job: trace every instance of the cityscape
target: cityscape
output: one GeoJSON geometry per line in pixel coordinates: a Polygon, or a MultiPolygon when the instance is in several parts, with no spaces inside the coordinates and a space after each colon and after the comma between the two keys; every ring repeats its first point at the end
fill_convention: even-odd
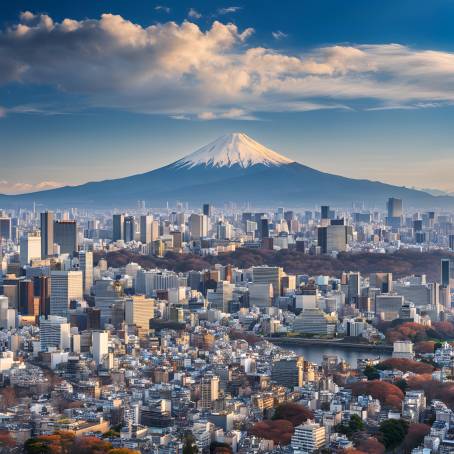
{"type": "Polygon", "coordinates": [[[154,4],[143,1],[63,2],[17,0],[1,6],[0,44],[0,453],[54,454],[454,454],[454,213],[452,103],[454,64],[452,25],[454,6],[447,0],[431,6],[417,2],[337,0],[285,2],[278,6],[256,0],[236,5],[202,1],[154,4]]]}

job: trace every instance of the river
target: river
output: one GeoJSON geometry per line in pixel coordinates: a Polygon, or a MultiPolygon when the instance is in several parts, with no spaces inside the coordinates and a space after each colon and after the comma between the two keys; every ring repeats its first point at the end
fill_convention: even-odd
{"type": "Polygon", "coordinates": [[[290,345],[281,346],[281,347],[294,352],[304,357],[305,360],[321,365],[323,359],[323,355],[335,355],[349,363],[352,367],[357,368],[357,360],[363,358],[375,358],[379,357],[382,359],[391,358],[391,352],[381,351],[364,351],[342,348],[342,346],[320,345],[300,345],[296,346],[290,345]]]}

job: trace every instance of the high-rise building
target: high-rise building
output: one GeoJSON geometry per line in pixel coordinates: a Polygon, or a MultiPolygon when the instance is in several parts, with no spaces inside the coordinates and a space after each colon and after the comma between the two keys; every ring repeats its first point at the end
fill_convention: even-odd
{"type": "Polygon", "coordinates": [[[447,288],[451,286],[451,283],[454,277],[454,263],[452,259],[446,258],[445,259],[441,259],[441,282],[442,287],[447,288]]]}
{"type": "Polygon", "coordinates": [[[70,323],[68,323],[65,317],[53,316],[49,316],[47,319],[41,318],[39,323],[40,327],[40,341],[41,351],[46,351],[52,348],[53,349],[65,350],[70,348],[70,323]]]}
{"type": "Polygon", "coordinates": [[[389,198],[387,204],[387,224],[392,227],[396,228],[400,227],[402,223],[403,209],[403,204],[401,199],[393,198],[389,198]]]}
{"type": "Polygon", "coordinates": [[[202,377],[201,382],[201,405],[202,409],[207,410],[213,409],[213,402],[219,399],[219,377],[211,374],[207,374],[202,377]]]}
{"type": "Polygon", "coordinates": [[[258,266],[252,268],[252,282],[255,284],[272,284],[273,288],[273,294],[275,298],[281,295],[281,279],[284,274],[283,268],[279,267],[258,266]]]}
{"type": "Polygon", "coordinates": [[[68,254],[72,255],[78,250],[77,231],[77,225],[76,221],[64,220],[60,221],[54,221],[54,242],[60,246],[60,254],[68,254]]]}
{"type": "Polygon", "coordinates": [[[126,216],[124,219],[124,238],[123,238],[125,242],[130,242],[135,240],[136,232],[136,224],[135,217],[133,216],[126,216]]]}
{"type": "Polygon", "coordinates": [[[54,236],[54,216],[52,212],[47,211],[40,214],[41,245],[41,256],[43,259],[47,258],[53,254],[54,236]]]}
{"type": "Polygon", "coordinates": [[[70,302],[76,300],[81,300],[83,297],[83,277],[81,271],[51,271],[51,286],[50,309],[50,314],[67,318],[70,302]]]}
{"type": "Polygon", "coordinates": [[[287,358],[281,359],[273,363],[272,367],[271,378],[274,381],[278,384],[286,387],[292,389],[295,387],[303,387],[303,377],[304,361],[303,357],[298,357],[296,358],[287,358]]]}
{"type": "Polygon", "coordinates": [[[93,252],[89,251],[79,251],[77,255],[78,255],[79,265],[79,269],[82,273],[83,279],[83,288],[84,294],[89,294],[91,288],[93,284],[93,252]]]}
{"type": "Polygon", "coordinates": [[[20,240],[20,262],[21,266],[29,265],[31,260],[36,259],[41,259],[41,239],[39,230],[34,232],[28,232],[23,235],[20,240]]]}
{"type": "Polygon", "coordinates": [[[392,292],[393,288],[393,280],[392,273],[386,273],[382,272],[380,273],[371,273],[369,278],[371,288],[376,288],[380,289],[381,293],[388,293],[392,292]]]}
{"type": "Polygon", "coordinates": [[[155,240],[152,238],[153,220],[153,216],[149,215],[142,215],[140,218],[140,241],[144,244],[148,244],[155,240]]]}
{"type": "Polygon", "coordinates": [[[22,315],[29,315],[31,316],[38,315],[38,310],[39,308],[37,304],[35,309],[34,298],[34,288],[32,280],[28,279],[24,279],[20,281],[19,302],[19,313],[22,315]]]}
{"type": "Polygon", "coordinates": [[[3,241],[7,241],[12,239],[12,227],[11,218],[7,216],[0,213],[0,244],[3,239],[3,241]]]}
{"type": "Polygon", "coordinates": [[[113,231],[112,240],[115,241],[123,240],[124,238],[124,214],[114,214],[113,217],[113,231]]]}
{"type": "Polygon", "coordinates": [[[208,217],[211,216],[211,205],[207,203],[203,204],[203,215],[208,216],[208,217]]]}
{"type": "Polygon", "coordinates": [[[208,226],[207,216],[203,215],[192,213],[189,218],[189,230],[191,238],[195,240],[200,239],[207,236],[208,226]]]}
{"type": "Polygon", "coordinates": [[[328,206],[321,206],[321,219],[329,220],[328,219],[330,218],[329,213],[330,215],[330,207],[328,206]]]}
{"type": "Polygon", "coordinates": [[[104,358],[108,353],[108,331],[92,331],[92,352],[93,358],[97,366],[102,365],[104,358]]]}
{"type": "Polygon", "coordinates": [[[318,245],[320,246],[322,254],[330,254],[334,252],[344,252],[347,248],[347,226],[340,224],[335,223],[327,226],[318,228],[318,245]]]}
{"type": "Polygon", "coordinates": [[[141,295],[135,295],[125,301],[125,322],[129,325],[135,325],[139,331],[139,334],[146,335],[149,331],[150,320],[154,317],[154,306],[155,300],[141,295]]]}

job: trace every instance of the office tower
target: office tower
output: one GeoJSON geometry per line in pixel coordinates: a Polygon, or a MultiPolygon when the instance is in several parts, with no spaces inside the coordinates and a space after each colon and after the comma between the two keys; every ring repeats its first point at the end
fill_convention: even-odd
{"type": "Polygon", "coordinates": [[[391,321],[399,317],[401,309],[404,302],[404,297],[400,295],[376,295],[375,302],[375,311],[377,316],[382,320],[387,321],[391,321]]]}
{"type": "Polygon", "coordinates": [[[69,306],[71,301],[82,300],[83,296],[83,277],[81,271],[51,271],[51,286],[50,309],[50,315],[56,315],[67,318],[69,306]]]}
{"type": "Polygon", "coordinates": [[[336,223],[323,227],[318,227],[318,244],[321,249],[321,253],[326,254],[331,254],[334,252],[341,252],[346,251],[347,247],[347,232],[348,226],[341,224],[337,224],[336,223]]]}
{"type": "Polygon", "coordinates": [[[49,316],[50,312],[50,293],[51,289],[50,282],[50,278],[47,276],[41,275],[43,276],[35,276],[34,281],[35,297],[39,297],[39,315],[49,316]]]}
{"type": "Polygon", "coordinates": [[[123,238],[125,242],[130,242],[135,240],[136,228],[136,224],[135,217],[133,216],[126,216],[124,219],[124,238],[123,238]]]}
{"type": "Polygon", "coordinates": [[[143,244],[147,244],[152,242],[153,241],[152,236],[153,220],[153,216],[149,215],[142,215],[140,218],[140,240],[143,244]]]}
{"type": "Polygon", "coordinates": [[[202,377],[201,382],[201,399],[200,403],[202,409],[207,410],[213,409],[214,405],[214,401],[218,400],[219,396],[219,377],[211,374],[207,374],[202,377]]]}
{"type": "Polygon", "coordinates": [[[207,217],[211,216],[211,205],[207,203],[203,204],[203,215],[207,216],[207,217]]]}
{"type": "Polygon", "coordinates": [[[252,282],[255,284],[272,284],[273,288],[273,294],[275,298],[281,295],[281,279],[284,274],[283,268],[279,267],[258,266],[252,268],[252,282]]]}
{"type": "Polygon", "coordinates": [[[61,221],[54,221],[54,242],[60,246],[60,254],[68,254],[72,255],[78,250],[77,231],[77,225],[76,221],[63,220],[61,221]]]}
{"type": "Polygon", "coordinates": [[[41,242],[40,231],[30,232],[26,233],[21,237],[20,242],[20,263],[22,267],[30,264],[31,260],[36,259],[41,259],[41,242]]]}
{"type": "Polygon", "coordinates": [[[393,281],[392,273],[370,273],[370,288],[376,288],[380,289],[381,293],[390,293],[393,289],[392,285],[393,281]]]}
{"type": "Polygon", "coordinates": [[[113,217],[113,231],[112,240],[115,241],[123,240],[124,238],[124,214],[114,214],[113,217]]]}
{"type": "Polygon", "coordinates": [[[421,220],[414,220],[413,223],[413,228],[415,232],[419,232],[423,230],[423,221],[421,220]]]}
{"type": "Polygon", "coordinates": [[[274,362],[272,366],[271,379],[278,384],[286,387],[292,389],[295,387],[303,387],[303,377],[304,361],[303,357],[298,357],[296,358],[285,358],[274,362]]]}
{"type": "Polygon", "coordinates": [[[150,320],[154,318],[154,306],[155,300],[141,295],[135,295],[125,301],[125,320],[126,324],[136,326],[140,337],[146,336],[149,332],[150,326],[150,320]]]}
{"type": "Polygon", "coordinates": [[[3,241],[7,241],[12,239],[12,227],[11,218],[7,216],[0,213],[0,244],[3,239],[3,241]]]}
{"type": "Polygon", "coordinates": [[[454,278],[454,264],[452,259],[447,258],[445,259],[441,259],[441,283],[442,287],[447,288],[451,286],[452,279],[454,278]]]}
{"type": "Polygon", "coordinates": [[[189,218],[189,222],[188,223],[191,239],[197,240],[207,236],[208,225],[206,216],[194,213],[192,213],[189,218]]]}
{"type": "Polygon", "coordinates": [[[53,254],[54,242],[54,216],[53,212],[46,211],[40,214],[41,245],[41,256],[43,259],[47,258],[53,254]]]}
{"type": "Polygon", "coordinates": [[[348,275],[348,300],[349,304],[357,304],[360,294],[360,292],[361,276],[359,272],[349,272],[348,275]]]}
{"type": "Polygon", "coordinates": [[[328,206],[321,206],[321,219],[326,220],[327,220],[331,217],[329,215],[330,213],[330,207],[328,206]]]}
{"type": "Polygon", "coordinates": [[[450,234],[448,238],[449,238],[449,249],[454,250],[454,234],[450,234]]]}
{"type": "Polygon", "coordinates": [[[104,358],[108,353],[108,331],[92,331],[92,352],[93,358],[97,366],[102,365],[104,358]]]}
{"type": "Polygon", "coordinates": [[[259,232],[260,238],[264,239],[265,238],[269,238],[269,220],[265,218],[261,218],[263,219],[260,219],[259,228],[259,232]]]}
{"type": "Polygon", "coordinates": [[[19,313],[26,316],[29,315],[38,315],[38,306],[35,311],[34,298],[34,289],[32,280],[26,279],[22,279],[19,284],[19,313]]]}
{"type": "Polygon", "coordinates": [[[403,214],[403,206],[402,201],[401,199],[393,198],[389,198],[387,203],[388,217],[392,218],[395,217],[401,217],[403,214]]]}
{"type": "Polygon", "coordinates": [[[79,251],[77,255],[78,255],[79,265],[79,269],[82,273],[83,281],[83,290],[84,294],[89,294],[91,288],[93,284],[93,252],[89,251],[79,251]]]}
{"type": "Polygon", "coordinates": [[[388,214],[387,219],[387,224],[392,227],[397,228],[401,226],[402,222],[403,208],[403,204],[401,199],[393,198],[389,198],[387,204],[387,210],[388,214]]]}
{"type": "Polygon", "coordinates": [[[326,442],[326,432],[325,427],[317,423],[308,422],[295,427],[294,433],[291,439],[291,446],[295,452],[308,453],[312,453],[317,452],[325,446],[326,442]]]}
{"type": "Polygon", "coordinates": [[[216,235],[219,240],[229,240],[231,239],[233,235],[233,231],[232,226],[230,223],[221,221],[216,224],[216,235]]]}
{"type": "Polygon", "coordinates": [[[41,351],[47,351],[53,349],[64,350],[70,348],[70,323],[68,323],[65,317],[54,316],[50,315],[47,319],[41,318],[39,323],[40,327],[40,341],[41,351]]]}
{"type": "Polygon", "coordinates": [[[173,239],[173,247],[176,251],[177,250],[181,249],[183,241],[183,237],[182,232],[178,231],[173,231],[172,230],[171,235],[173,239]]]}
{"type": "Polygon", "coordinates": [[[210,289],[207,292],[207,298],[212,308],[220,310],[227,313],[228,311],[228,304],[232,301],[233,297],[233,292],[235,285],[227,281],[221,281],[216,283],[216,290],[210,289]]]}
{"type": "Polygon", "coordinates": [[[0,327],[6,330],[13,329],[16,327],[16,310],[9,307],[9,302],[8,297],[4,296],[5,295],[0,295],[0,327]]]}

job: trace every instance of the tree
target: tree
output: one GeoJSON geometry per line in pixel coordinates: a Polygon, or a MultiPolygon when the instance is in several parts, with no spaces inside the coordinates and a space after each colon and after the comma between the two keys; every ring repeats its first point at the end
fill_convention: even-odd
{"type": "Polygon", "coordinates": [[[345,435],[350,439],[354,433],[361,431],[364,427],[364,423],[362,419],[357,415],[352,415],[347,423],[342,423],[335,426],[335,431],[345,435]]]}
{"type": "Polygon", "coordinates": [[[389,419],[382,422],[379,429],[380,439],[383,443],[387,449],[393,449],[400,445],[404,439],[407,433],[408,429],[408,423],[401,419],[389,419]]]}
{"type": "Polygon", "coordinates": [[[411,450],[419,446],[423,442],[424,438],[430,431],[430,426],[424,424],[418,423],[414,423],[409,425],[408,431],[403,442],[403,447],[406,452],[411,452],[411,450]]]}
{"type": "Polygon", "coordinates": [[[195,442],[195,440],[192,434],[188,432],[188,433],[185,434],[184,439],[183,454],[196,454],[199,452],[195,442]]]}
{"type": "Polygon", "coordinates": [[[294,427],[291,421],[283,419],[275,419],[271,420],[263,420],[256,423],[254,425],[250,430],[249,433],[258,437],[270,440],[277,444],[282,444],[284,445],[289,444],[294,431],[294,427]]]}
{"type": "Polygon", "coordinates": [[[369,365],[365,367],[364,374],[366,376],[368,380],[372,380],[379,379],[380,377],[380,375],[378,371],[375,367],[369,365]]]}
{"type": "Polygon", "coordinates": [[[358,449],[363,452],[370,454],[382,454],[385,452],[385,448],[377,439],[373,437],[370,437],[358,443],[358,449]]]}
{"type": "Polygon", "coordinates": [[[307,420],[313,418],[313,412],[304,406],[302,405],[291,402],[286,402],[276,407],[272,420],[285,420],[290,421],[293,425],[295,427],[301,424],[307,420]]]}

